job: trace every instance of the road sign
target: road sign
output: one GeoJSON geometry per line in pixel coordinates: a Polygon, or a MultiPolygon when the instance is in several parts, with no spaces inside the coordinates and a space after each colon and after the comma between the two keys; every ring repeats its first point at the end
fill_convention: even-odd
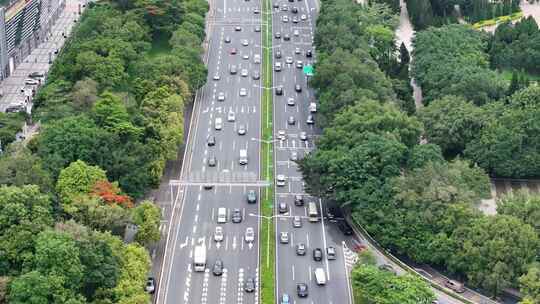
{"type": "Polygon", "coordinates": [[[303,67],[303,73],[307,76],[313,76],[313,66],[308,64],[303,67]]]}

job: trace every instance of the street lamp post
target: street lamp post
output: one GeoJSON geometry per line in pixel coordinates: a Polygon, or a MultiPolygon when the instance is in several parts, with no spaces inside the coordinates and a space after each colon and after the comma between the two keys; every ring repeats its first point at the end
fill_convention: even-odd
{"type": "Polygon", "coordinates": [[[270,239],[270,226],[272,222],[273,218],[283,218],[290,217],[292,216],[277,215],[267,216],[251,213],[250,213],[247,215],[254,217],[260,218],[268,220],[267,237],[267,252],[266,257],[267,255],[267,260],[266,262],[267,266],[265,267],[269,267],[270,263],[270,253],[269,255],[270,247],[269,241],[270,239]]]}

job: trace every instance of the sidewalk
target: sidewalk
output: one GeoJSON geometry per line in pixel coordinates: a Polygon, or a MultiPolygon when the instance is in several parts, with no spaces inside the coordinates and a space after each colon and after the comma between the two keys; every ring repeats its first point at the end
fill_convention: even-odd
{"type": "Polygon", "coordinates": [[[53,61],[57,57],[67,38],[70,34],[75,23],[79,18],[79,5],[81,5],[81,11],[86,8],[82,5],[89,1],[83,0],[66,0],[66,5],[64,10],[51,28],[50,33],[40,45],[31,52],[15,69],[9,77],[3,80],[0,84],[0,90],[2,93],[0,100],[0,112],[5,112],[10,105],[18,104],[25,108],[27,113],[31,113],[32,105],[32,98],[38,88],[35,86],[29,86],[24,84],[28,74],[35,72],[42,72],[46,75],[53,61]]]}

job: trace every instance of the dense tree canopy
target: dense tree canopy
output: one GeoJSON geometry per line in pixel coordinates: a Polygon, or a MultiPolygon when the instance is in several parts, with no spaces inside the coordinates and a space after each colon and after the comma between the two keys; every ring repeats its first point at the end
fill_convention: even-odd
{"type": "Polygon", "coordinates": [[[435,296],[427,283],[418,277],[410,275],[397,276],[390,272],[381,270],[374,266],[361,265],[355,267],[351,273],[352,284],[355,291],[355,303],[362,304],[393,304],[397,303],[408,304],[430,304],[435,298],[435,296]]]}
{"type": "Polygon", "coordinates": [[[414,44],[412,73],[418,84],[422,87],[425,105],[434,100],[449,95],[459,96],[476,104],[481,105],[504,97],[507,89],[507,84],[496,72],[489,70],[488,57],[486,52],[487,44],[485,35],[465,25],[449,25],[439,28],[431,28],[417,33],[414,40],[414,44]]]}

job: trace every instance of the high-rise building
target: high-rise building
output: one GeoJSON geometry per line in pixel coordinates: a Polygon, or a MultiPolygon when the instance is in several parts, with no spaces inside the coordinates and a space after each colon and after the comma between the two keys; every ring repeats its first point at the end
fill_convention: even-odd
{"type": "Polygon", "coordinates": [[[66,0],[11,0],[0,8],[0,80],[6,78],[25,57],[30,54],[32,50],[38,46],[40,42],[46,40],[54,23],[58,18],[62,12],[66,4],[66,0]]]}

